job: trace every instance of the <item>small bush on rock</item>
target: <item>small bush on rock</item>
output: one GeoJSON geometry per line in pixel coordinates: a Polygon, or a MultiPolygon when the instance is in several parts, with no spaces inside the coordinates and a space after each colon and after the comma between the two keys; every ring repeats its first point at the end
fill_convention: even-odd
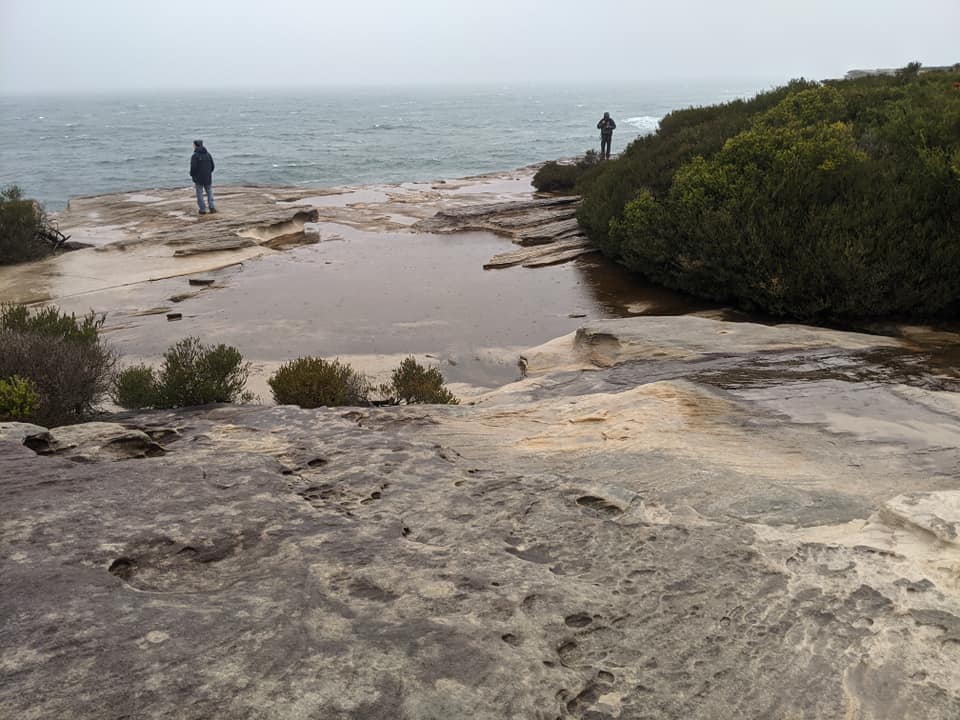
{"type": "Polygon", "coordinates": [[[543,192],[572,192],[580,178],[589,170],[599,163],[599,157],[595,150],[590,149],[575,163],[571,164],[552,161],[545,163],[534,176],[532,183],[537,190],[543,192]]]}
{"type": "Polygon", "coordinates": [[[439,369],[435,367],[428,368],[420,364],[411,356],[401,362],[400,366],[393,371],[390,384],[382,385],[380,389],[381,394],[395,404],[459,404],[459,400],[444,386],[444,379],[439,369]]]}
{"type": "Polygon", "coordinates": [[[22,420],[30,417],[35,411],[39,405],[40,399],[31,381],[16,375],[5,380],[0,378],[0,420],[22,420]]]}
{"type": "Polygon", "coordinates": [[[249,371],[249,363],[244,363],[240,351],[228,345],[206,346],[197,337],[188,337],[171,346],[165,353],[161,368],[157,371],[145,365],[135,365],[120,372],[113,387],[113,397],[119,406],[129,409],[189,407],[213,403],[240,403],[253,401],[253,395],[244,390],[249,371]]]}
{"type": "Polygon", "coordinates": [[[279,404],[291,404],[306,408],[364,405],[368,403],[369,383],[364,376],[349,365],[338,360],[328,361],[321,358],[307,356],[283,364],[268,380],[275,401],[279,404]]]}
{"type": "Polygon", "coordinates": [[[580,174],[575,165],[561,164],[554,161],[549,161],[542,166],[534,176],[532,183],[537,190],[543,192],[556,192],[572,190],[580,174]]]}
{"type": "Polygon", "coordinates": [[[129,409],[142,409],[154,407],[159,401],[156,373],[150,366],[140,364],[123,369],[117,376],[113,392],[113,399],[119,406],[129,409]]]}
{"type": "Polygon", "coordinates": [[[157,377],[157,402],[153,403],[155,407],[185,407],[216,403],[250,402],[254,396],[244,391],[250,365],[244,362],[241,354],[236,348],[222,344],[211,346],[203,345],[197,337],[188,337],[176,343],[164,353],[164,360],[157,377]]]}
{"type": "Polygon", "coordinates": [[[44,212],[34,201],[23,198],[21,190],[15,184],[0,190],[0,265],[19,263],[42,258],[52,252],[52,246],[41,236],[47,229],[47,221],[44,212]]]}
{"type": "Polygon", "coordinates": [[[24,419],[49,427],[80,421],[90,414],[112,386],[116,356],[100,337],[99,333],[105,318],[92,313],[78,319],[75,315],[62,313],[56,308],[33,309],[17,305],[0,307],[0,378],[19,377],[30,382],[39,400],[24,419]]]}

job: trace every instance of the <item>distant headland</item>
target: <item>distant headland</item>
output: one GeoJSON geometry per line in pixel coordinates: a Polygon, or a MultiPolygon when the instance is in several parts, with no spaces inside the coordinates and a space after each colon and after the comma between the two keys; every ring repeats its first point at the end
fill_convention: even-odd
{"type": "MultiPolygon", "coordinates": [[[[895,76],[901,68],[876,68],[874,69],[854,69],[850,70],[845,74],[844,79],[850,80],[872,76],[895,76]]],[[[918,74],[941,71],[956,71],[960,70],[960,63],[956,63],[952,65],[936,66],[918,66],[918,74]]]]}

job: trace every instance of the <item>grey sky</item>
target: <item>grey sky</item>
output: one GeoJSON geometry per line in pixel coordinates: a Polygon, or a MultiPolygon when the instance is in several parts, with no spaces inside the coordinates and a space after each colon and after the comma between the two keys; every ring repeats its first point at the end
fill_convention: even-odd
{"type": "Polygon", "coordinates": [[[537,0],[161,0],[0,0],[0,93],[37,91],[385,84],[646,81],[658,79],[836,77],[853,67],[901,66],[916,59],[928,65],[960,63],[960,0],[537,0]]]}

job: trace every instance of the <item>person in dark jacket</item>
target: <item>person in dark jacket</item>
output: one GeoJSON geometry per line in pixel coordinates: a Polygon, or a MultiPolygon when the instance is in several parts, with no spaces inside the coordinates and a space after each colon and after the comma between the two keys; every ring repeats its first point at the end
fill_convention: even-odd
{"type": "Polygon", "coordinates": [[[609,159],[610,155],[612,140],[612,135],[613,131],[616,127],[614,120],[610,117],[609,112],[605,112],[602,119],[598,122],[597,127],[601,132],[601,142],[600,159],[609,159]]]}
{"type": "Polygon", "coordinates": [[[194,140],[193,145],[194,151],[191,158],[190,175],[195,185],[198,208],[201,215],[207,213],[204,203],[204,193],[205,191],[210,213],[216,213],[212,188],[212,174],[215,168],[215,164],[212,156],[204,146],[202,140],[194,140]]]}

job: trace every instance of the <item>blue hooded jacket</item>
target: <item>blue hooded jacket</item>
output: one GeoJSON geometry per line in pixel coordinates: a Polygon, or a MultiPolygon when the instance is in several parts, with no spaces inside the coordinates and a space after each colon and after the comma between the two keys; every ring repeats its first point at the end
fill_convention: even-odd
{"type": "Polygon", "coordinates": [[[190,173],[191,178],[195,184],[207,186],[212,184],[212,174],[215,168],[213,157],[202,144],[196,146],[193,154],[191,158],[190,173]]]}

